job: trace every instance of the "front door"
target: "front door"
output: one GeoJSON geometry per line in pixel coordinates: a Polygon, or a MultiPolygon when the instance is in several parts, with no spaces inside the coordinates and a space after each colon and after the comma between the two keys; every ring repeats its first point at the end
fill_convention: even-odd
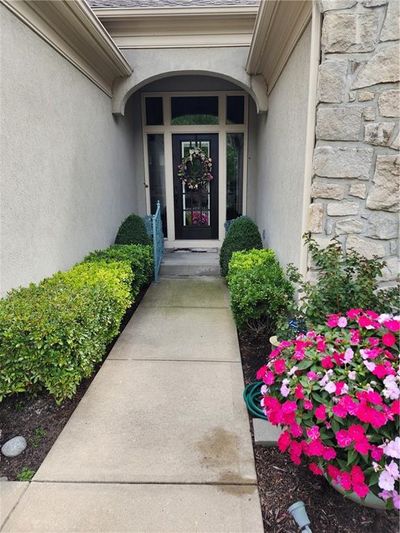
{"type": "MultiPolygon", "coordinates": [[[[218,134],[173,134],[173,157],[175,228],[175,239],[218,239],[218,134]],[[188,155],[190,149],[199,148],[207,157],[211,157],[212,163],[211,173],[212,177],[208,183],[203,183],[197,187],[185,183],[179,175],[179,168],[182,162],[188,155]]],[[[188,170],[190,177],[196,179],[196,175],[204,174],[204,167],[197,161],[192,165],[188,165],[188,170]]]]}

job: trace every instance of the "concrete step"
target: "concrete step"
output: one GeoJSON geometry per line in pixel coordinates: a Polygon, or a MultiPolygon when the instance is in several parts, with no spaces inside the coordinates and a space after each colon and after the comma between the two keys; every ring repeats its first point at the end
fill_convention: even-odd
{"type": "Polygon", "coordinates": [[[219,276],[219,255],[217,251],[207,251],[187,250],[183,251],[177,250],[172,251],[167,251],[165,255],[161,266],[160,275],[163,277],[178,277],[219,276]]]}

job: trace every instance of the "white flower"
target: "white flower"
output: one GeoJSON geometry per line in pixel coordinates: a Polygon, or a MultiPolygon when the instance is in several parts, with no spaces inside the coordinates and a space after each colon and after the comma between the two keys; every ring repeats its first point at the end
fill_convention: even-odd
{"type": "Polygon", "coordinates": [[[348,378],[352,380],[355,380],[356,378],[356,371],[350,371],[348,374],[348,378]]]}
{"type": "Polygon", "coordinates": [[[380,323],[382,323],[386,321],[391,319],[393,315],[389,314],[382,314],[378,317],[377,321],[380,323]]]}
{"type": "Polygon", "coordinates": [[[400,459],[400,437],[396,437],[396,438],[383,447],[384,454],[388,456],[396,459],[400,459]]]}
{"type": "Polygon", "coordinates": [[[354,354],[354,352],[351,348],[347,348],[344,354],[344,361],[345,363],[349,363],[353,358],[354,354]]]}
{"type": "Polygon", "coordinates": [[[336,390],[336,386],[334,382],[329,381],[324,388],[328,393],[333,394],[336,390]]]}
{"type": "Polygon", "coordinates": [[[375,363],[369,361],[365,361],[364,359],[364,364],[370,372],[372,372],[374,371],[376,366],[375,363]]]}
{"type": "Polygon", "coordinates": [[[291,370],[288,373],[289,376],[292,376],[298,369],[298,367],[297,366],[293,366],[291,370]]]}

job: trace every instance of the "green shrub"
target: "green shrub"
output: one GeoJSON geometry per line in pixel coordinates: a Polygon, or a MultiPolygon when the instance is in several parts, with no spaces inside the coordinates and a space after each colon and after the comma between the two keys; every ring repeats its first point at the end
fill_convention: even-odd
{"type": "Polygon", "coordinates": [[[142,218],[136,214],[132,214],[124,220],[119,229],[115,240],[115,244],[142,244],[147,245],[151,244],[151,240],[146,230],[145,224],[142,218]]]}
{"type": "Polygon", "coordinates": [[[399,288],[379,289],[379,278],[382,274],[385,262],[377,258],[369,259],[350,249],[345,252],[340,243],[334,240],[325,248],[320,248],[315,240],[308,236],[305,240],[313,262],[318,274],[316,283],[305,281],[293,265],[289,265],[287,273],[290,280],[299,285],[300,303],[296,311],[297,316],[304,318],[308,327],[314,327],[325,323],[327,314],[344,313],[352,308],[371,309],[380,313],[399,313],[399,288]]]}
{"type": "Polygon", "coordinates": [[[229,262],[234,251],[238,251],[262,248],[262,240],[256,224],[248,217],[243,216],[234,220],[230,225],[228,231],[221,248],[220,255],[220,270],[223,277],[227,277],[229,262]]]}
{"type": "Polygon", "coordinates": [[[278,319],[286,315],[293,299],[294,289],[292,285],[287,279],[273,251],[264,249],[260,250],[256,249],[250,251],[234,252],[229,265],[229,272],[227,278],[232,310],[238,329],[242,330],[247,328],[269,334],[274,333],[278,319]]]}
{"type": "Polygon", "coordinates": [[[130,290],[132,275],[129,263],[111,263],[81,264],[64,273],[58,273],[38,285],[32,284],[26,288],[15,289],[5,298],[0,301],[0,399],[9,394],[27,391],[34,392],[44,388],[59,402],[73,396],[79,383],[82,379],[91,375],[97,362],[101,360],[109,343],[118,332],[121,319],[126,309],[131,304],[131,294],[130,290]]]}
{"type": "Polygon", "coordinates": [[[151,281],[153,270],[153,266],[152,247],[147,245],[113,245],[105,250],[97,250],[91,253],[85,258],[84,262],[91,262],[104,261],[108,262],[121,261],[127,261],[131,267],[133,275],[132,288],[133,298],[135,298],[141,288],[146,285],[151,281]]]}

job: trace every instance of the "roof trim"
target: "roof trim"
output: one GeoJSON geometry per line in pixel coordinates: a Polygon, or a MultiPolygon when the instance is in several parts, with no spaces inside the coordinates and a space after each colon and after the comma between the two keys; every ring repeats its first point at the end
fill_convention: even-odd
{"type": "Polygon", "coordinates": [[[141,8],[120,7],[116,8],[104,7],[93,7],[92,10],[100,19],[108,19],[146,17],[162,16],[175,17],[190,15],[195,16],[206,16],[211,14],[212,16],[225,15],[239,16],[240,15],[252,15],[256,16],[259,8],[259,5],[240,5],[236,6],[230,5],[210,5],[208,6],[178,7],[165,6],[141,8]]]}
{"type": "Polygon", "coordinates": [[[293,50],[312,16],[312,10],[313,0],[295,0],[291,1],[277,0],[265,0],[260,6],[246,67],[247,72],[252,75],[262,74],[267,82],[268,94],[272,91],[293,50]]]}
{"type": "Polygon", "coordinates": [[[55,2],[51,0],[44,0],[37,2],[22,0],[15,2],[11,0],[2,0],[2,3],[22,21],[58,52],[78,69],[111,98],[113,81],[117,78],[127,76],[132,73],[132,69],[110,36],[96,17],[87,3],[82,0],[59,0],[55,2]]]}
{"type": "Polygon", "coordinates": [[[121,48],[168,48],[250,46],[258,10],[258,6],[212,6],[207,7],[178,7],[126,8],[97,8],[93,10],[111,35],[116,44],[121,48]]]}

